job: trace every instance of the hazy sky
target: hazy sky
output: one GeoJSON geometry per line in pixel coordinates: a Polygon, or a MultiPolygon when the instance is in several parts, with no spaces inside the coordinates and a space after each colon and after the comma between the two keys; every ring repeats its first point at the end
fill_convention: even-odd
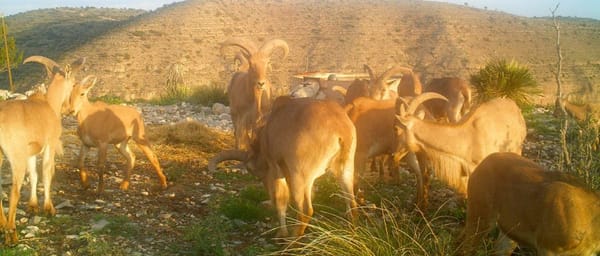
{"type": "Polygon", "coordinates": [[[596,0],[520,0],[437,0],[435,1],[455,3],[463,5],[468,2],[468,6],[479,8],[487,7],[488,10],[496,10],[522,16],[531,17],[535,16],[539,17],[546,16],[551,16],[550,9],[554,9],[557,3],[561,3],[556,14],[559,16],[570,16],[577,17],[592,18],[600,20],[600,1],[596,0]]]}
{"type": "MultiPolygon", "coordinates": [[[[572,16],[600,19],[600,1],[596,0],[565,0],[561,1],[555,0],[438,0],[436,1],[449,2],[463,5],[468,2],[468,6],[479,8],[487,7],[488,10],[496,10],[518,15],[530,17],[537,16],[550,16],[550,8],[554,8],[560,1],[560,6],[557,12],[558,16],[572,16]]],[[[0,12],[5,15],[11,15],[21,12],[43,8],[66,7],[84,7],[88,6],[99,7],[130,8],[153,10],[169,3],[181,1],[182,0],[0,0],[0,12]]]]}

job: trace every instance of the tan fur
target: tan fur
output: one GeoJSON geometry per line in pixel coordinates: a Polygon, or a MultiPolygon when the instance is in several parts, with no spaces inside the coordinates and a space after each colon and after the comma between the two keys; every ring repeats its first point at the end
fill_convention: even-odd
{"type": "Polygon", "coordinates": [[[347,92],[344,98],[345,105],[351,104],[354,100],[360,97],[368,97],[369,95],[369,82],[365,80],[359,79],[355,79],[349,86],[347,90],[347,92]]]}
{"type": "MultiPolygon", "coordinates": [[[[24,100],[9,100],[0,102],[0,145],[2,152],[10,163],[12,171],[12,185],[9,200],[8,221],[2,207],[2,203],[0,199],[0,227],[5,233],[5,244],[12,245],[18,242],[18,238],[16,230],[16,211],[20,195],[20,191],[26,171],[30,174],[31,190],[29,206],[34,213],[38,211],[37,185],[38,177],[36,169],[36,156],[42,154],[42,172],[44,188],[44,211],[51,216],[56,213],[51,197],[51,184],[55,169],[55,154],[62,152],[62,145],[60,141],[60,137],[62,130],[60,115],[62,106],[72,88],[74,81],[71,69],[84,62],[77,62],[72,66],[62,69],[52,60],[39,56],[31,56],[24,61],[25,63],[32,62],[37,62],[44,65],[51,79],[46,96],[38,94],[24,100]]],[[[3,160],[0,155],[0,166],[3,160]]]]}
{"type": "Polygon", "coordinates": [[[90,147],[97,147],[99,151],[98,156],[99,182],[97,190],[102,193],[104,187],[103,178],[107,154],[107,149],[110,144],[114,145],[127,160],[124,177],[120,187],[123,190],[127,190],[130,182],[130,173],[135,164],[135,155],[130,149],[128,145],[128,140],[133,139],[154,167],[159,179],[160,184],[163,189],[167,187],[166,177],[163,173],[156,156],[151,149],[150,143],[146,137],[143,119],[140,113],[133,107],[117,105],[110,105],[100,101],[92,103],[88,102],[88,93],[95,83],[97,79],[87,80],[92,76],[88,76],[79,84],[74,87],[69,102],[69,112],[76,116],[78,123],[78,134],[82,142],[80,153],[78,157],[78,165],[81,181],[84,188],[89,188],[88,174],[84,166],[85,156],[90,147]]]}
{"type": "MultiPolygon", "coordinates": [[[[580,122],[584,121],[588,118],[593,118],[595,126],[600,126],[600,116],[597,112],[593,111],[592,107],[588,104],[579,105],[569,102],[566,97],[559,99],[559,104],[566,110],[567,114],[571,116],[580,122]]],[[[559,109],[555,109],[555,116],[557,116],[561,113],[556,112],[559,109]]]]}
{"type": "MultiPolygon", "coordinates": [[[[471,175],[468,188],[467,220],[463,238],[465,239],[463,251],[464,255],[474,255],[476,245],[496,224],[501,231],[518,244],[528,246],[537,251],[537,255],[597,255],[600,251],[600,195],[585,188],[582,184],[567,174],[559,172],[548,172],[532,161],[513,153],[494,153],[485,158],[471,175]]],[[[508,242],[508,247],[495,249],[498,255],[510,255],[516,245],[508,242]]],[[[496,246],[504,244],[498,241],[496,246]]]]}
{"type": "MultiPolygon", "coordinates": [[[[514,152],[520,154],[526,134],[526,125],[520,109],[512,100],[499,98],[491,100],[478,106],[459,122],[455,124],[436,123],[416,118],[411,113],[424,98],[440,94],[430,93],[424,93],[409,103],[409,111],[400,99],[397,103],[397,131],[403,133],[398,136],[404,136],[405,147],[413,153],[418,154],[422,172],[427,168],[434,168],[440,179],[444,177],[446,183],[461,195],[466,194],[468,176],[475,167],[488,155],[495,152],[514,152]]],[[[428,184],[418,188],[418,195],[427,195],[428,184]]],[[[427,198],[418,198],[419,205],[427,206],[427,198]]]]}
{"type": "Polygon", "coordinates": [[[257,48],[253,43],[245,40],[231,39],[222,43],[222,48],[233,46],[239,47],[244,58],[247,62],[247,67],[245,66],[234,74],[227,88],[227,92],[234,129],[235,144],[237,149],[245,149],[249,146],[251,133],[256,126],[256,122],[261,118],[263,114],[268,112],[270,108],[272,89],[271,84],[267,77],[267,69],[269,65],[271,55],[275,47],[283,49],[285,58],[289,51],[288,45],[283,40],[277,39],[267,41],[261,48],[257,48]]]}
{"type": "Polygon", "coordinates": [[[421,82],[419,77],[417,73],[416,73],[411,70],[406,70],[408,71],[403,71],[403,75],[400,82],[397,86],[398,97],[413,97],[421,94],[423,90],[421,82]]]}
{"type": "MultiPolygon", "coordinates": [[[[398,150],[398,145],[397,136],[393,129],[395,118],[395,100],[386,100],[380,101],[365,97],[359,97],[346,106],[345,110],[356,127],[357,137],[357,147],[355,157],[355,164],[356,174],[364,174],[368,158],[384,155],[390,155],[398,150]]],[[[380,170],[380,176],[383,176],[382,170],[380,170]]],[[[395,169],[396,165],[392,164],[392,168],[395,169]]]]}
{"type": "Polygon", "coordinates": [[[213,158],[209,164],[209,170],[215,170],[217,163],[226,160],[240,160],[244,161],[249,171],[261,179],[269,194],[273,205],[277,210],[281,228],[276,236],[283,237],[289,235],[286,223],[286,212],[290,195],[298,211],[298,219],[300,223],[291,235],[298,236],[303,234],[313,213],[312,200],[312,188],[316,178],[324,174],[326,170],[330,170],[338,180],[345,196],[348,210],[354,218],[353,210],[356,206],[353,190],[354,158],[356,147],[356,133],[352,123],[339,104],[332,101],[308,98],[292,99],[288,96],[275,101],[273,110],[265,119],[265,124],[258,129],[250,151],[224,151],[213,158]]]}
{"type": "Polygon", "coordinates": [[[434,79],[427,84],[423,90],[423,92],[434,92],[444,96],[449,100],[447,101],[436,99],[425,102],[424,104],[435,120],[446,120],[453,123],[458,122],[469,109],[471,104],[471,90],[468,82],[464,79],[453,77],[447,77],[445,78],[438,78],[434,79]]]}
{"type": "Polygon", "coordinates": [[[335,84],[330,84],[329,80],[325,80],[321,78],[304,78],[304,81],[291,89],[290,96],[293,98],[299,98],[308,97],[323,100],[331,100],[336,102],[341,105],[345,104],[344,103],[344,99],[347,90],[343,82],[341,83],[335,80],[335,84]]]}
{"type": "Polygon", "coordinates": [[[406,77],[410,76],[414,76],[412,70],[401,65],[397,65],[390,68],[378,76],[377,76],[369,65],[363,65],[370,77],[369,84],[369,96],[374,99],[379,100],[395,99],[399,96],[415,96],[418,91],[418,95],[421,91],[421,85],[418,79],[413,81],[408,82],[406,77]],[[389,81],[392,76],[399,73],[403,73],[403,77],[399,84],[389,81]],[[406,95],[404,94],[405,88],[411,87],[411,90],[415,93],[406,95]]]}

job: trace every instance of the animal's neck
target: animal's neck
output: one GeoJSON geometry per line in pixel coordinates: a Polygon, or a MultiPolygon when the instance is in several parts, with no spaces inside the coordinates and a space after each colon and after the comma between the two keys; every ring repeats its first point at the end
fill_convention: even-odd
{"type": "Polygon", "coordinates": [[[463,150],[460,146],[460,144],[466,144],[462,140],[469,140],[470,135],[466,130],[461,128],[465,124],[447,124],[445,125],[421,120],[417,120],[412,128],[412,129],[416,142],[426,149],[435,150],[446,154],[455,155],[460,154],[463,150]]]}
{"type": "Polygon", "coordinates": [[[81,105],[80,110],[78,111],[76,116],[79,124],[82,124],[84,121],[88,116],[92,110],[92,105],[87,98],[85,98],[83,99],[81,105]]]}
{"type": "Polygon", "coordinates": [[[48,87],[48,91],[46,97],[47,102],[58,117],[60,117],[62,109],[62,105],[65,99],[65,95],[63,93],[64,81],[64,77],[56,75],[55,76],[52,82],[48,87]]]}

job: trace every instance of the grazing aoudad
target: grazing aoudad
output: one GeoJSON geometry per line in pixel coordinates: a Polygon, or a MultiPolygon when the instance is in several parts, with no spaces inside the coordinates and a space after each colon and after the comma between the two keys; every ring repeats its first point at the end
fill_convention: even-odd
{"type": "Polygon", "coordinates": [[[600,250],[600,197],[597,192],[591,191],[577,178],[563,172],[546,170],[534,162],[515,153],[506,152],[491,154],[482,161],[473,172],[469,180],[467,206],[467,219],[463,236],[464,242],[462,250],[463,255],[475,255],[475,251],[483,244],[483,239],[495,226],[500,229],[494,252],[498,255],[511,255],[517,244],[534,249],[538,255],[598,255],[600,250]]]}

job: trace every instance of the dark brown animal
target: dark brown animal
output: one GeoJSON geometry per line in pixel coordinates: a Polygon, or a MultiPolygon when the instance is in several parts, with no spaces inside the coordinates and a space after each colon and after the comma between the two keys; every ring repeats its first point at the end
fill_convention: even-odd
{"type": "Polygon", "coordinates": [[[452,123],[456,123],[467,113],[470,108],[472,99],[471,94],[471,90],[468,82],[464,79],[453,77],[447,77],[445,78],[437,78],[432,80],[424,87],[423,92],[434,92],[446,97],[447,101],[439,99],[433,99],[423,103],[434,120],[439,120],[448,121],[452,123]]]}

